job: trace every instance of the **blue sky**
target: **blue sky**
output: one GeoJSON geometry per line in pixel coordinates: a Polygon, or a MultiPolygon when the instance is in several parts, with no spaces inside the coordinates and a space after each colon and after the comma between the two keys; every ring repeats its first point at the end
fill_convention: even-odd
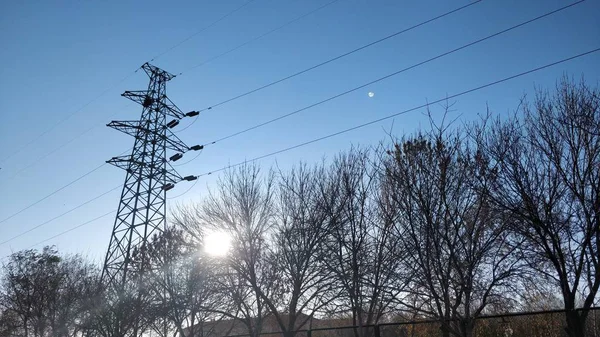
{"type": "MultiPolygon", "coordinates": [[[[242,0],[215,1],[175,1],[168,5],[158,1],[7,1],[0,3],[0,79],[0,221],[56,190],[132,146],[132,138],[104,126],[113,119],[131,120],[140,117],[140,107],[119,96],[125,90],[145,90],[148,80],[143,72],[133,73],[141,64],[160,54],[152,63],[172,73],[184,73],[167,84],[168,96],[184,111],[202,109],[463,5],[469,1],[340,0],[280,30],[199,67],[193,67],[323,5],[332,0],[256,0],[171,50],[180,42],[246,2],[242,0]]],[[[600,47],[600,2],[589,0],[564,11],[267,126],[207,147],[198,158],[177,168],[182,175],[204,173],[400,111],[583,52],[600,47]]],[[[483,1],[459,12],[262,91],[202,113],[193,125],[177,135],[189,145],[207,142],[308,105],[491,34],[570,3],[566,1],[483,1]]],[[[507,114],[516,108],[521,96],[533,93],[535,86],[551,89],[563,74],[584,78],[595,85],[600,78],[600,52],[454,99],[452,116],[469,122],[488,107],[497,114],[507,114]]],[[[123,183],[124,172],[107,164],[58,193],[0,224],[1,243],[123,183]]],[[[259,161],[265,169],[276,163],[285,169],[301,161],[315,162],[355,145],[373,145],[386,138],[385,131],[393,127],[393,134],[411,133],[428,124],[424,109],[259,161]]],[[[116,190],[19,238],[0,245],[0,257],[27,247],[117,208],[120,189],[116,190]]],[[[45,243],[71,253],[80,252],[100,261],[108,244],[114,218],[110,215],[45,243]]],[[[201,200],[218,175],[202,177],[188,193],[169,201],[169,207],[201,200]]],[[[181,184],[169,192],[171,197],[181,194],[191,185],[181,184]]],[[[441,115],[438,105],[431,111],[441,115]]]]}

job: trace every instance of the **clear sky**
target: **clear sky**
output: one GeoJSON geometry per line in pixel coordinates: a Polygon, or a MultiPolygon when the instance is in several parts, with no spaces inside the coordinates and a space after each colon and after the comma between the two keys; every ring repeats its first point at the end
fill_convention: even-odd
{"type": "MultiPolygon", "coordinates": [[[[125,90],[145,90],[148,79],[143,72],[133,73],[140,65],[160,54],[152,63],[168,71],[182,74],[167,84],[168,96],[184,111],[199,110],[469,3],[465,0],[444,1],[404,0],[339,0],[279,30],[201,66],[195,66],[320,7],[332,0],[255,0],[204,31],[194,34],[243,4],[248,0],[194,1],[77,1],[1,1],[0,6],[0,115],[0,222],[133,146],[132,138],[104,126],[110,121],[139,119],[140,107],[119,96],[125,90]]],[[[552,62],[600,47],[600,1],[588,0],[566,10],[269,125],[206,148],[198,158],[177,168],[182,175],[200,174],[293,145],[416,106],[552,62]]],[[[463,45],[570,3],[556,0],[483,0],[473,6],[297,77],[201,114],[193,125],[177,135],[189,145],[204,143],[316,102],[463,45]]],[[[495,113],[506,114],[514,110],[523,94],[533,94],[535,86],[551,89],[563,74],[585,78],[594,85],[600,78],[600,52],[451,100],[455,104],[450,115],[464,121],[473,120],[489,106],[495,113]]],[[[107,164],[18,215],[0,223],[0,243],[49,220],[123,183],[125,172],[107,164]]],[[[314,162],[355,145],[373,145],[386,138],[385,129],[397,135],[414,132],[428,123],[423,109],[259,161],[266,168],[276,163],[284,169],[300,161],[314,162]]],[[[16,239],[0,245],[0,257],[25,248],[117,208],[119,189],[16,239]]],[[[46,242],[66,252],[80,252],[99,260],[103,257],[115,218],[110,215],[46,242]]],[[[214,184],[217,174],[201,178],[189,192],[169,202],[169,206],[199,201],[214,184]]],[[[168,193],[172,197],[182,194],[190,185],[183,182],[168,193]]],[[[178,164],[192,158],[188,153],[178,164]]],[[[442,113],[436,105],[432,112],[442,113]]]]}

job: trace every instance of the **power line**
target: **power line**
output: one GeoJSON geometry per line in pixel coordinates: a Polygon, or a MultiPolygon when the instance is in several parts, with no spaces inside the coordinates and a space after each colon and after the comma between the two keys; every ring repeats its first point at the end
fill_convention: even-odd
{"type": "MultiPolygon", "coordinates": [[[[239,45],[224,52],[208,59],[199,64],[186,69],[178,74],[178,76],[188,72],[193,69],[200,67],[206,64],[224,56],[237,50],[249,44],[267,36],[292,24],[323,9],[339,1],[340,0],[333,0],[304,14],[289,21],[284,24],[273,29],[254,38],[248,40],[239,45]]],[[[181,132],[192,126],[198,119],[198,114],[190,124],[179,130],[175,132],[177,133],[181,132]]],[[[200,111],[203,111],[211,108],[205,109],[200,111]]],[[[483,0],[476,0],[481,1],[483,0]]]]}
{"type": "MultiPolygon", "coordinates": [[[[272,30],[257,37],[247,41],[240,45],[224,53],[214,57],[206,61],[199,65],[192,67],[191,69],[198,67],[232,52],[248,44],[266,36],[318,11],[340,0],[334,0],[298,17],[272,30]]],[[[256,0],[249,0],[240,6],[229,12],[207,26],[199,30],[162,52],[152,58],[151,61],[155,60],[183,44],[199,34],[212,27],[256,0]]],[[[13,178],[23,171],[34,166],[42,160],[48,157],[52,154],[58,151],[98,126],[93,126],[44,155],[33,162],[14,173],[6,180],[9,180],[13,178]]],[[[199,116],[195,116],[192,122],[182,129],[175,132],[177,133],[182,132],[194,124],[199,116]]],[[[30,142],[32,143],[52,130],[49,130],[41,134],[34,140],[30,142]]],[[[103,92],[102,94],[86,104],[86,106],[90,104],[105,93],[103,92]]],[[[105,91],[108,91],[124,81],[121,81],[105,91]]],[[[23,148],[24,148],[31,144],[26,144],[23,148]]],[[[126,77],[129,78],[133,73],[126,77]]],[[[9,159],[10,156],[4,159],[9,159]]],[[[73,115],[79,111],[72,114],[73,115]]]]}
{"type": "MultiPolygon", "coordinates": [[[[450,11],[385,37],[321,63],[263,86],[199,111],[208,110],[218,106],[266,88],[312,70],[379,43],[449,15],[476,4],[483,0],[478,0],[469,4],[450,11]]],[[[250,43],[266,36],[306,17],[340,0],[333,0],[278,27],[253,39],[249,40],[226,52],[210,59],[199,65],[192,67],[187,70],[195,68],[238,49],[250,43]]],[[[250,0],[226,14],[217,20],[174,45],[151,59],[154,60],[179,46],[238,11],[255,0],[250,0]]],[[[21,172],[35,165],[40,161],[55,153],[95,127],[90,128],[23,168],[14,173],[11,177],[12,178],[21,172]]],[[[78,112],[117,85],[121,83],[132,75],[138,71],[136,70],[118,83],[103,92],[98,96],[78,110],[73,113],[65,119],[43,133],[12,155],[19,152],[37,140],[70,117],[78,112]]],[[[196,116],[192,122],[184,128],[176,132],[181,132],[193,125],[199,116],[196,116]]],[[[253,128],[240,132],[243,133],[251,130],[253,128]]],[[[275,120],[267,122],[267,124],[272,122],[275,120]]],[[[11,155],[3,160],[7,160],[11,155]]]]}
{"type": "Polygon", "coordinates": [[[122,187],[121,184],[117,186],[77,206],[72,208],[67,211],[60,214],[42,223],[31,228],[12,237],[0,243],[1,246],[16,239],[37,229],[51,222],[72,212],[98,199],[122,187]]]}
{"type": "Polygon", "coordinates": [[[194,37],[212,27],[227,18],[256,0],[248,0],[240,6],[229,12],[210,24],[202,28],[164,51],[153,57],[150,62],[154,61],[160,57],[161,57],[167,53],[180,46],[194,37]]]}
{"type": "Polygon", "coordinates": [[[572,7],[585,1],[586,0],[580,0],[580,1],[564,6],[560,8],[528,20],[482,38],[476,40],[438,55],[412,65],[364,84],[358,86],[304,107],[283,115],[274,118],[239,131],[233,133],[204,144],[204,146],[212,145],[222,141],[245,133],[294,115],[306,110],[333,100],[369,86],[425,64],[465,49],[518,28],[572,7]]]}
{"type": "Polygon", "coordinates": [[[57,152],[66,146],[73,142],[80,137],[89,132],[98,126],[94,125],[83,132],[79,134],[75,137],[57,147],[41,156],[31,163],[19,169],[10,176],[5,180],[11,180],[17,176],[22,172],[36,165],[43,160],[48,157],[57,152]]]}
{"type": "MultiPolygon", "coordinates": [[[[118,210],[114,209],[97,217],[75,226],[68,229],[55,235],[45,239],[24,249],[29,249],[43,243],[63,235],[80,228],[90,224],[102,218],[112,214],[118,210]]],[[[120,185],[100,195],[77,207],[78,208],[107,194],[122,186],[120,185]]],[[[186,191],[174,197],[168,198],[169,199],[175,199],[180,197],[187,193],[198,183],[197,179],[186,191]]],[[[65,212],[59,216],[47,221],[48,222],[52,221],[66,214],[65,212]]],[[[32,229],[19,235],[19,236],[23,235],[36,228],[32,229]]],[[[0,244],[1,245],[13,239],[11,239],[1,243],[0,244]]],[[[73,210],[73,209],[68,212],[73,210]]]]}
{"type": "Polygon", "coordinates": [[[199,150],[197,154],[192,158],[186,161],[179,164],[173,164],[170,166],[176,167],[183,166],[193,161],[199,157],[202,154],[203,150],[199,150]]]}
{"type": "MultiPolygon", "coordinates": [[[[581,0],[544,14],[516,25],[510,27],[501,31],[487,36],[431,58],[411,66],[395,72],[344,92],[290,113],[278,117],[243,130],[218,139],[209,143],[204,146],[214,144],[223,140],[228,139],[247,132],[282,119],[293,115],[305,110],[332,100],[365,87],[396,75],[405,71],[450,54],[476,44],[492,38],[515,29],[566,9],[574,6],[583,2],[585,0],[581,0]]],[[[0,222],[1,223],[13,217],[36,204],[42,201],[73,183],[84,177],[85,175],[49,195],[33,204],[23,209],[0,222]]],[[[267,155],[270,156],[276,154],[276,153],[267,155]]]]}
{"type": "MultiPolygon", "coordinates": [[[[110,190],[103,193],[59,215],[36,226],[11,238],[0,243],[2,245],[11,241],[26,234],[51,222],[80,208],[121,187],[123,185],[118,185],[110,190]]],[[[101,167],[107,163],[104,163],[99,166],[95,168],[74,180],[51,193],[47,195],[43,198],[31,204],[8,217],[0,221],[0,223],[4,222],[8,220],[48,198],[80,180],[97,170],[101,167]]],[[[132,150],[132,147],[118,154],[121,155],[132,150]]],[[[201,149],[198,155],[194,156],[192,160],[197,158],[202,151],[201,149]]]]}
{"type": "MultiPolygon", "coordinates": [[[[343,133],[378,122],[385,119],[393,117],[401,113],[390,116],[356,127],[349,129],[330,135],[285,149],[281,150],[253,159],[253,160],[257,160],[283,152],[302,146],[343,133]]],[[[4,222],[21,213],[62,190],[87,176],[88,175],[97,170],[105,164],[102,164],[91,171],[85,174],[41,199],[6,218],[0,221],[0,223],[4,222]]],[[[487,37],[471,43],[465,46],[457,48],[454,51],[462,49],[468,46],[482,41],[498,35],[521,26],[570,7],[583,2],[582,0],[543,15],[507,29],[498,33],[491,35],[487,37]]],[[[509,78],[509,79],[520,76],[553,65],[552,64],[509,78]]],[[[452,96],[455,97],[486,87],[493,84],[488,85],[452,96]]],[[[206,173],[201,175],[205,175],[225,169],[226,167],[215,171],[206,173]]],[[[421,106],[410,110],[411,111],[423,107],[421,106]]],[[[508,80],[507,78],[498,82],[499,83],[508,80]]],[[[584,54],[577,56],[577,57],[585,55],[584,54]]],[[[440,55],[435,58],[441,57],[440,55]]],[[[598,51],[595,50],[591,52],[598,51]]],[[[565,61],[560,61],[560,63],[565,61]]],[[[447,97],[447,99],[452,97],[447,97]]],[[[445,54],[451,53],[449,52],[445,54]]],[[[236,164],[235,166],[240,164],[236,164]]]]}
{"type": "MultiPolygon", "coordinates": [[[[13,173],[10,177],[6,179],[7,181],[12,179],[17,176],[22,172],[36,165],[46,158],[55,153],[59,151],[79,138],[93,130],[99,127],[99,125],[93,125],[84,131],[80,133],[66,142],[60,145],[52,150],[37,158],[36,160],[13,173]]],[[[108,117],[109,119],[118,114],[116,113],[108,117]]],[[[131,104],[126,104],[129,105],[131,104]]]]}
{"type": "MultiPolygon", "coordinates": [[[[42,198],[16,212],[0,221],[2,223],[18,215],[54,195],[84,178],[106,165],[106,161],[100,165],[80,176],[74,180],[66,184],[42,198]]],[[[132,148],[128,148],[128,149],[120,153],[119,156],[124,154],[132,150],[132,148]]],[[[60,217],[69,213],[70,211],[50,220],[50,222],[60,217]]],[[[196,159],[202,151],[201,152],[192,159],[196,159]]],[[[111,190],[104,193],[103,195],[112,191],[111,190]]],[[[83,206],[83,204],[75,208],[75,209],[83,206]]],[[[191,160],[183,164],[191,162],[191,160]]],[[[6,243],[4,242],[0,244],[0,245],[6,243]]],[[[100,197],[100,196],[97,197],[92,200],[100,197]]],[[[117,188],[116,186],[113,190],[117,188]]],[[[9,241],[13,239],[12,237],[9,241]]]]}
{"type": "MultiPolygon", "coordinates": [[[[181,45],[197,35],[218,23],[241,9],[255,0],[249,0],[242,5],[231,11],[204,28],[187,37],[178,43],[152,58],[153,61],[181,45]]],[[[210,60],[213,60],[224,55],[240,48],[250,43],[266,36],[324,8],[340,0],[334,0],[298,17],[258,37],[248,41],[219,56],[210,60]]],[[[117,85],[123,82],[137,72],[138,68],[136,71],[130,74],[125,78],[104,91],[99,95],[66,118],[62,120],[51,128],[44,132],[23,147],[23,148],[4,159],[4,161],[39,139],[60,124],[83,109],[117,85]]],[[[90,128],[51,151],[42,156],[32,163],[14,173],[11,178],[17,175],[21,172],[35,165],[42,160],[55,153],[81,136],[95,128],[95,126],[90,128]]],[[[0,223],[4,222],[8,220],[39,203],[90,174],[105,164],[102,165],[85,174],[77,179],[53,192],[43,198],[0,221],[0,223]]],[[[186,127],[178,132],[185,130],[195,122],[197,117],[186,127]]],[[[193,158],[196,159],[200,153],[193,158]]]]}
{"type": "MultiPolygon", "coordinates": [[[[29,249],[43,243],[63,235],[80,228],[90,224],[117,211],[118,210],[114,209],[97,217],[75,226],[68,229],[55,235],[45,239],[24,249],[29,249]]],[[[196,180],[185,192],[177,196],[168,199],[175,199],[180,197],[187,193],[195,186],[198,181],[196,180]]],[[[122,187],[120,185],[100,195],[95,198],[90,200],[86,203],[90,202],[113,191],[117,188],[122,187]]],[[[59,217],[57,217],[48,221],[48,222],[52,221],[59,217]]],[[[0,243],[0,245],[8,242],[8,241],[0,243]]],[[[79,206],[80,208],[83,204],[79,206]]]]}
{"type": "Polygon", "coordinates": [[[31,204],[25,207],[0,221],[2,223],[18,215],[36,205],[54,195],[84,178],[106,165],[106,163],[102,163],[102,164],[72,181],[51,193],[31,204]]]}
{"type": "Polygon", "coordinates": [[[115,209],[101,215],[95,218],[78,225],[70,228],[60,233],[48,238],[38,242],[24,249],[29,249],[43,243],[63,235],[82,227],[109,215],[117,211],[115,209]]]}
{"type": "MultiPolygon", "coordinates": [[[[122,185],[120,184],[105,192],[60,214],[36,226],[6,240],[0,243],[1,246],[20,237],[45,225],[74,211],[122,187],[122,185]]],[[[103,164],[64,186],[55,191],[43,198],[15,213],[9,217],[1,221],[0,223],[8,220],[13,217],[34,206],[44,200],[57,193],[88,175],[103,166],[103,164]]],[[[198,158],[198,156],[202,153],[201,149],[198,154],[191,159],[186,162],[179,165],[172,165],[175,166],[179,166],[184,165],[198,158]]],[[[180,195],[168,199],[173,199],[177,198],[182,195],[187,193],[191,188],[180,195]]],[[[125,153],[131,150],[131,148],[121,153],[121,154],[125,153]]],[[[194,187],[197,181],[191,186],[194,187]]]]}
{"type": "Polygon", "coordinates": [[[187,190],[180,194],[174,197],[170,197],[166,199],[173,200],[171,199],[176,199],[186,194],[197,184],[198,180],[197,178],[194,182],[187,190]]]}
{"type": "MultiPolygon", "coordinates": [[[[321,10],[339,1],[340,0],[333,0],[323,5],[289,21],[282,25],[247,41],[235,47],[215,56],[208,59],[179,73],[181,75],[193,69],[195,69],[224,56],[241,48],[264,37],[269,35],[281,29],[321,10]]],[[[478,0],[476,1],[482,1],[478,0]]]]}
{"type": "MultiPolygon", "coordinates": [[[[41,241],[24,249],[28,249],[63,235],[82,227],[92,223],[93,222],[109,215],[117,211],[118,210],[114,209],[97,217],[75,226],[55,235],[41,241]]],[[[196,180],[186,191],[174,197],[168,198],[169,199],[175,199],[180,197],[187,193],[197,184],[198,180],[196,180]]],[[[88,201],[88,203],[106,194],[115,190],[117,188],[113,188],[113,189],[104,193],[97,197],[92,200],[88,201]]],[[[117,186],[121,188],[121,185],[117,186]]],[[[52,220],[48,220],[50,221],[54,220],[54,217],[52,220]]],[[[0,243],[1,245],[5,243],[0,243]]]]}
{"type": "MultiPolygon", "coordinates": [[[[108,92],[134,75],[140,68],[138,67],[135,71],[131,72],[121,80],[113,84],[79,108],[56,123],[38,135],[34,137],[18,149],[7,156],[0,160],[0,164],[2,164],[31,145],[35,143],[44,136],[52,131],[57,127],[75,115],[81,112],[85,108],[93,103],[108,92]]],[[[163,56],[169,52],[183,44],[197,35],[217,24],[249,4],[257,0],[248,0],[247,2],[227,13],[207,26],[195,32],[178,43],[170,47],[166,50],[153,57],[152,61],[163,56]]],[[[81,135],[79,135],[74,138],[78,138],[81,135]]],[[[73,138],[69,143],[75,140],[73,138]]]]}
{"type": "MultiPolygon", "coordinates": [[[[253,162],[301,147],[342,134],[386,120],[420,109],[425,108],[432,104],[436,104],[450,99],[455,98],[496,85],[520,77],[563,63],[600,51],[600,47],[589,51],[585,52],[566,58],[532,69],[473,88],[448,96],[405,110],[346,129],[289,147],[234,164],[223,167],[219,169],[203,173],[196,177],[200,177],[210,175],[231,168],[233,168],[248,162],[253,162]]],[[[91,220],[76,226],[49,238],[37,243],[31,247],[45,242],[79,228],[108,215],[116,211],[111,209],[111,211],[91,220]]],[[[198,180],[194,184],[183,193],[173,198],[177,198],[190,191],[194,187],[198,180]]],[[[109,193],[109,190],[103,194],[109,193]]]]}
{"type": "MultiPolygon", "coordinates": [[[[191,70],[202,66],[217,59],[222,57],[243,47],[266,36],[271,34],[310,15],[315,13],[339,1],[340,0],[334,0],[325,4],[290,21],[259,36],[246,41],[243,43],[227,51],[215,56],[210,58],[195,66],[193,66],[179,73],[179,75],[186,73],[191,70]]],[[[175,132],[177,133],[181,132],[192,126],[197,120],[199,116],[198,115],[194,117],[193,121],[183,128],[175,132]]],[[[483,1],[481,0],[477,0],[476,2],[483,1]]],[[[201,111],[203,111],[211,108],[205,109],[201,111]]],[[[276,83],[272,83],[272,85],[276,83]]]]}
{"type": "Polygon", "coordinates": [[[424,104],[390,115],[380,118],[346,129],[333,133],[308,141],[289,147],[263,155],[231,165],[226,166],[219,169],[204,173],[197,176],[198,177],[206,176],[218,172],[241,165],[248,162],[252,162],[269,157],[298,148],[358,129],[401,115],[420,109],[427,107],[432,104],[436,104],[450,99],[455,98],[486,88],[529,74],[535,72],[575,59],[600,51],[600,47],[592,50],[563,59],[523,72],[498,80],[458,93],[435,100],[435,101],[424,104]]]}
{"type": "Polygon", "coordinates": [[[473,2],[450,11],[427,20],[377,40],[327,60],[300,71],[251,90],[220,102],[198,111],[203,112],[236,100],[270,87],[295,77],[313,70],[362,50],[409,31],[447,16],[474,5],[482,1],[483,0],[477,0],[473,2]]]}
{"type": "MultiPolygon", "coordinates": [[[[122,185],[120,184],[113,188],[97,196],[62,213],[46,221],[10,238],[0,243],[0,245],[3,245],[18,238],[35,230],[47,224],[72,212],[114,191],[122,187],[122,185]]],[[[5,219],[0,222],[3,222],[19,214],[23,211],[35,205],[65,188],[98,169],[98,167],[59,189],[55,191],[43,198],[5,219]]],[[[200,155],[202,151],[199,151],[199,153],[188,161],[179,165],[172,165],[175,166],[179,166],[184,165],[196,159],[200,155]]],[[[177,197],[169,198],[170,199],[174,199],[188,192],[191,188],[177,197]]],[[[197,181],[191,186],[194,187],[197,181]]],[[[130,149],[122,153],[130,151],[130,149]]]]}
{"type": "MultiPolygon", "coordinates": [[[[105,162],[91,170],[59,188],[42,198],[25,207],[0,221],[0,223],[7,221],[36,205],[61,191],[79,181],[108,164],[105,162]]],[[[121,155],[131,150],[132,149],[127,150],[122,152],[118,155],[121,155]]]]}
{"type": "Polygon", "coordinates": [[[186,126],[176,131],[175,132],[175,133],[179,133],[189,128],[190,127],[198,120],[199,116],[200,115],[196,115],[193,119],[191,123],[190,123],[186,126]]]}
{"type": "Polygon", "coordinates": [[[90,105],[108,92],[113,89],[120,84],[124,82],[136,73],[139,68],[129,74],[119,81],[110,86],[78,109],[63,118],[41,133],[37,136],[33,137],[32,139],[0,161],[0,164],[4,163],[15,155],[19,153],[31,145],[35,143],[41,138],[52,131],[57,127],[78,113],[79,113],[85,108],[90,105]]]}
{"type": "MultiPolygon", "coordinates": [[[[580,1],[573,3],[534,18],[483,38],[477,40],[439,55],[398,71],[344,92],[303,108],[243,130],[218,139],[205,145],[213,144],[263,126],[298,113],[305,110],[332,100],[339,97],[355,91],[398,74],[405,71],[450,54],[494,37],[543,18],[561,11],[581,3],[585,0],[580,0],[580,1]]],[[[24,208],[10,216],[0,221],[0,223],[4,222],[19,214],[42,201],[55,194],[93,172],[105,164],[102,165],[87,173],[68,184],[50,194],[34,203],[24,208]]],[[[455,10],[456,11],[466,7],[466,5],[455,10]]],[[[428,21],[431,22],[432,18],[428,21]]]]}

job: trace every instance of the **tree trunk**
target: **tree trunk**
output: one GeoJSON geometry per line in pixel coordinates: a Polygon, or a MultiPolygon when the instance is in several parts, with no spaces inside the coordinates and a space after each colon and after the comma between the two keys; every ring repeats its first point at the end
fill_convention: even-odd
{"type": "Polygon", "coordinates": [[[441,326],[440,327],[441,333],[441,337],[450,337],[450,329],[448,325],[448,322],[442,322],[441,326]]]}
{"type": "Polygon", "coordinates": [[[353,329],[354,337],[362,337],[361,333],[363,332],[359,331],[360,327],[361,329],[361,324],[359,324],[359,320],[358,315],[356,308],[356,306],[353,306],[352,312],[353,318],[353,323],[352,321],[353,327],[353,329]]]}
{"type": "Polygon", "coordinates": [[[567,325],[565,329],[566,333],[568,337],[585,337],[586,321],[586,317],[581,315],[575,310],[571,310],[566,312],[566,319],[567,325]]]}
{"type": "Polygon", "coordinates": [[[461,337],[473,337],[474,323],[474,321],[470,319],[464,319],[460,321],[460,325],[459,330],[461,334],[461,337]]]}

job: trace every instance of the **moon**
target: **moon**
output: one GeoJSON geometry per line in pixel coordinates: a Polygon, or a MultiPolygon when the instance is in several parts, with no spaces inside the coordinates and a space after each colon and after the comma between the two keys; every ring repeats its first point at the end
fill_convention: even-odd
{"type": "Polygon", "coordinates": [[[368,96],[369,98],[373,98],[375,95],[375,93],[370,91],[369,93],[368,91],[368,96]]]}

